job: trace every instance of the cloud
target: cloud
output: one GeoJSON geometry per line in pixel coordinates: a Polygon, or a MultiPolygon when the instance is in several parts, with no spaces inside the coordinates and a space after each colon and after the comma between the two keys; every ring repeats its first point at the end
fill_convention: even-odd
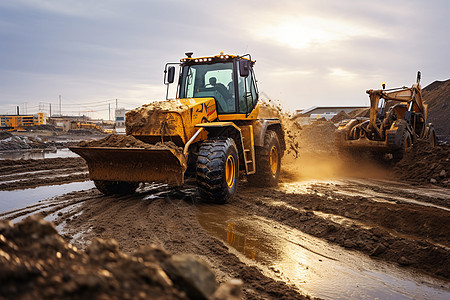
{"type": "Polygon", "coordinates": [[[188,51],[193,51],[195,56],[213,55],[222,51],[234,54],[251,53],[256,62],[256,69],[261,91],[280,100],[290,109],[303,108],[315,105],[360,105],[366,102],[365,89],[380,85],[381,80],[393,85],[408,85],[414,81],[417,70],[423,70],[424,85],[436,79],[448,79],[450,66],[448,33],[449,21],[447,15],[450,3],[436,0],[425,2],[401,0],[395,2],[385,1],[302,1],[280,0],[276,2],[263,0],[216,2],[169,0],[164,1],[124,0],[99,0],[95,1],[69,0],[7,0],[0,3],[0,104],[14,104],[29,101],[55,101],[59,95],[78,103],[94,99],[128,98],[136,104],[159,98],[164,99],[163,69],[166,62],[176,62],[188,51]]]}

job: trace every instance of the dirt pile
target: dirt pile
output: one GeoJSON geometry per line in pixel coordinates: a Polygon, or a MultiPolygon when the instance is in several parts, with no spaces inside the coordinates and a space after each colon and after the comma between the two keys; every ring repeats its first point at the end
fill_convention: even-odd
{"type": "Polygon", "coordinates": [[[172,255],[163,249],[152,245],[143,247],[129,255],[120,251],[115,240],[94,239],[84,252],[67,243],[58,235],[54,225],[35,215],[15,225],[8,221],[0,221],[0,282],[0,295],[8,299],[204,299],[239,299],[242,282],[238,280],[231,280],[216,290],[215,274],[201,261],[192,255],[172,255]]]}
{"type": "Polygon", "coordinates": [[[43,141],[41,138],[37,137],[18,136],[8,132],[0,132],[0,151],[11,150],[17,150],[38,149],[42,149],[56,147],[55,143],[43,141]]]}
{"type": "Polygon", "coordinates": [[[428,104],[428,121],[434,124],[439,140],[450,142],[450,124],[449,120],[450,112],[450,79],[445,81],[436,81],[432,83],[426,87],[422,89],[422,92],[424,103],[428,104]]]}
{"type": "Polygon", "coordinates": [[[280,119],[282,127],[285,133],[285,137],[286,149],[285,158],[293,159],[298,158],[300,154],[300,150],[301,146],[300,137],[302,130],[302,126],[293,118],[291,114],[283,110],[281,104],[271,100],[261,101],[259,104],[259,118],[276,118],[280,119]]]}
{"type": "Polygon", "coordinates": [[[348,115],[351,117],[349,118],[366,117],[370,117],[370,109],[368,108],[359,108],[361,109],[356,109],[348,113],[348,115]]]}
{"type": "Polygon", "coordinates": [[[334,141],[334,137],[336,126],[332,122],[328,121],[316,121],[310,125],[308,125],[303,127],[303,131],[300,137],[301,141],[301,146],[304,152],[325,152],[330,154],[335,153],[336,149],[334,141]]]}
{"type": "Polygon", "coordinates": [[[77,146],[84,147],[120,147],[150,149],[173,149],[181,152],[183,148],[177,147],[172,141],[162,143],[160,142],[154,145],[142,142],[133,136],[129,135],[120,135],[112,134],[102,139],[90,141],[81,141],[77,146]]]}
{"type": "Polygon", "coordinates": [[[394,168],[394,173],[400,178],[415,183],[430,183],[448,187],[450,187],[450,145],[440,145],[434,148],[431,147],[428,142],[423,142],[419,141],[405,154],[403,158],[394,168]]]}
{"type": "Polygon", "coordinates": [[[334,116],[331,120],[333,123],[337,123],[343,120],[350,119],[352,118],[344,111],[340,111],[339,113],[334,116]]]}
{"type": "Polygon", "coordinates": [[[145,104],[140,107],[130,111],[126,115],[126,130],[127,134],[154,129],[155,124],[161,126],[163,122],[166,122],[166,116],[163,112],[173,111],[174,112],[182,112],[180,111],[188,110],[189,106],[182,104],[178,99],[171,99],[173,100],[160,101],[156,101],[149,104],[145,104]]]}

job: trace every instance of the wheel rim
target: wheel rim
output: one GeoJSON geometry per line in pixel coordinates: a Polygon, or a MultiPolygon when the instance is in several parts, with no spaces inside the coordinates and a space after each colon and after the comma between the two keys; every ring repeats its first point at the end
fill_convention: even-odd
{"type": "Polygon", "coordinates": [[[276,174],[278,167],[278,152],[276,147],[274,146],[273,146],[270,151],[270,166],[272,174],[276,174]]]}
{"type": "Polygon", "coordinates": [[[229,155],[227,158],[226,165],[226,182],[228,187],[230,188],[234,185],[235,175],[235,167],[234,160],[233,156],[229,155]]]}

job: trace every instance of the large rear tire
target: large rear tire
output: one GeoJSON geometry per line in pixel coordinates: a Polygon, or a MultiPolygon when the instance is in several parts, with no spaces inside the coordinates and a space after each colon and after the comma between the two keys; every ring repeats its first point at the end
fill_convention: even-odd
{"type": "Polygon", "coordinates": [[[94,180],[94,183],[97,189],[102,193],[106,195],[121,194],[130,194],[134,193],[139,185],[139,183],[137,182],[112,181],[101,180],[94,180]]]}
{"type": "Polygon", "coordinates": [[[233,139],[228,138],[226,139],[207,140],[203,142],[200,147],[197,162],[196,179],[200,195],[205,201],[222,204],[229,203],[237,190],[239,176],[239,161],[237,148],[233,139]]]}
{"type": "Polygon", "coordinates": [[[268,130],[265,135],[264,140],[264,147],[258,147],[255,149],[256,167],[256,172],[253,174],[247,177],[249,183],[256,186],[275,186],[278,184],[281,164],[281,149],[279,140],[278,136],[275,131],[268,130]]]}

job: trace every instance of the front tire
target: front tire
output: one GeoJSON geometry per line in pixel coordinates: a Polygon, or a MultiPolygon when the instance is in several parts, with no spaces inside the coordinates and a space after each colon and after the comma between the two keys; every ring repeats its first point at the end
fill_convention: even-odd
{"type": "Polygon", "coordinates": [[[247,177],[249,183],[256,186],[275,186],[278,184],[281,165],[281,149],[279,140],[278,136],[275,131],[268,130],[265,135],[264,142],[264,146],[256,148],[255,159],[256,157],[256,172],[253,174],[247,177]]]}
{"type": "Polygon", "coordinates": [[[137,182],[112,181],[103,180],[94,180],[94,183],[97,189],[102,193],[106,195],[121,194],[130,194],[134,193],[139,185],[139,183],[137,182]]]}
{"type": "Polygon", "coordinates": [[[429,134],[429,141],[431,145],[433,148],[437,146],[437,140],[436,133],[433,127],[431,127],[429,134]]]}
{"type": "Polygon", "coordinates": [[[239,161],[237,148],[233,139],[228,138],[226,139],[207,140],[203,142],[200,147],[197,160],[196,179],[200,195],[205,201],[222,204],[229,203],[237,190],[239,176],[239,161]]]}
{"type": "Polygon", "coordinates": [[[402,136],[401,144],[399,150],[395,151],[392,155],[393,155],[394,162],[399,162],[403,157],[406,152],[409,151],[409,150],[412,145],[412,141],[411,136],[407,130],[405,129],[402,136]]]}

